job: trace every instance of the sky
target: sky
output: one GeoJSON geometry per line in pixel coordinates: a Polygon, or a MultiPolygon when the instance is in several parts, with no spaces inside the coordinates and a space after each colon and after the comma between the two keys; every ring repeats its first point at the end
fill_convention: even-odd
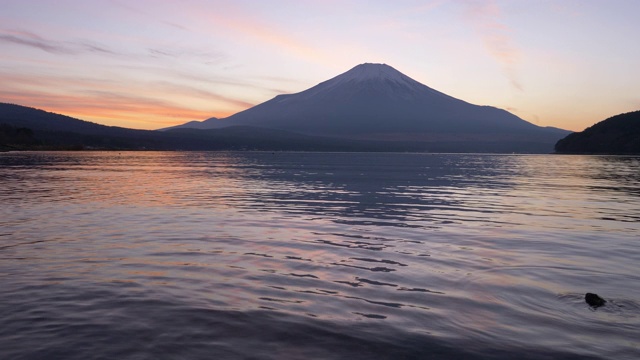
{"type": "Polygon", "coordinates": [[[357,0],[252,0],[219,1],[215,0],[0,0],[0,102],[21,104],[102,124],[142,129],[156,129],[212,117],[223,118],[273,98],[279,94],[300,92],[364,62],[385,63],[423,84],[469,103],[500,107],[536,125],[579,131],[611,116],[640,109],[640,1],[632,0],[494,0],[361,1],[357,0]]]}

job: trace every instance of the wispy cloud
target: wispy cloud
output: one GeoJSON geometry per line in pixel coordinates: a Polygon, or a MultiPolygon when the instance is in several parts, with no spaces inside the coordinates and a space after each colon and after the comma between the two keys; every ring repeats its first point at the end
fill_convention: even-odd
{"type": "MultiPolygon", "coordinates": [[[[127,65],[118,67],[126,72],[147,73],[156,78],[169,79],[174,82],[189,83],[204,88],[216,88],[218,87],[240,89],[244,93],[264,93],[268,95],[276,95],[295,92],[302,91],[307,84],[299,80],[284,77],[270,76],[249,76],[242,78],[217,75],[213,72],[209,73],[201,73],[193,72],[185,68],[171,68],[155,66],[139,65],[127,65]],[[268,83],[289,84],[297,84],[286,89],[268,86],[268,83]]],[[[241,100],[234,100],[238,104],[255,104],[241,100]]],[[[238,110],[244,110],[246,107],[238,110]]]]}
{"type": "Polygon", "coordinates": [[[513,87],[521,91],[524,89],[518,76],[517,69],[520,59],[520,52],[514,44],[511,34],[511,29],[500,21],[501,15],[501,10],[495,1],[464,0],[465,8],[465,14],[481,37],[485,47],[493,58],[500,64],[505,75],[508,79],[513,87]]]}
{"type": "MultiPolygon", "coordinates": [[[[123,9],[132,13],[163,24],[173,28],[178,29],[184,31],[190,30],[185,26],[176,22],[169,20],[154,17],[150,12],[144,9],[144,5],[141,7],[132,6],[133,2],[130,4],[115,0],[111,0],[108,2],[115,6],[123,9]]],[[[140,5],[140,0],[135,4],[140,5]]],[[[181,4],[181,6],[187,6],[182,4],[181,4]]]]}
{"type": "Polygon", "coordinates": [[[30,32],[22,31],[9,30],[0,32],[0,42],[20,45],[34,48],[54,54],[73,54],[75,51],[63,43],[45,39],[40,36],[30,32]]]}
{"type": "Polygon", "coordinates": [[[188,59],[192,59],[198,62],[200,62],[206,65],[217,65],[227,60],[228,56],[224,52],[206,51],[196,49],[178,48],[155,48],[149,48],[148,53],[151,57],[158,58],[188,59]]]}
{"type": "Polygon", "coordinates": [[[83,53],[97,53],[113,55],[122,55],[117,52],[105,46],[88,40],[60,41],[48,39],[32,32],[17,30],[0,30],[0,43],[6,43],[38,49],[52,54],[75,55],[83,53]]]}
{"type": "Polygon", "coordinates": [[[132,60],[143,60],[148,57],[155,58],[172,58],[182,60],[192,60],[207,65],[215,65],[227,60],[228,56],[224,52],[210,51],[205,51],[198,49],[191,49],[184,47],[163,48],[157,47],[152,47],[147,49],[147,53],[132,53],[113,49],[108,46],[92,41],[85,39],[77,39],[62,41],[52,40],[31,32],[16,30],[0,30],[0,43],[6,43],[38,49],[52,54],[61,55],[74,55],[89,54],[104,55],[116,57],[125,58],[132,60]]]}
{"type": "Polygon", "coordinates": [[[225,103],[241,109],[245,109],[254,105],[256,105],[242,100],[229,97],[193,86],[185,85],[164,81],[160,81],[155,84],[159,89],[168,93],[181,94],[190,97],[196,97],[210,101],[215,101],[225,103]]]}
{"type": "Polygon", "coordinates": [[[312,45],[312,42],[295,35],[281,27],[279,23],[268,20],[258,15],[252,15],[249,10],[230,2],[224,4],[224,11],[211,8],[201,9],[192,8],[184,9],[183,15],[192,19],[194,23],[191,27],[202,34],[209,36],[221,31],[231,33],[234,41],[247,42],[253,45],[255,44],[271,46],[277,54],[283,52],[308,61],[323,64],[330,63],[331,54],[321,51],[312,45]]]}
{"type": "Polygon", "coordinates": [[[87,52],[104,54],[113,55],[123,55],[117,52],[102,45],[94,43],[89,41],[83,40],[78,41],[73,44],[78,47],[78,52],[87,52]]]}

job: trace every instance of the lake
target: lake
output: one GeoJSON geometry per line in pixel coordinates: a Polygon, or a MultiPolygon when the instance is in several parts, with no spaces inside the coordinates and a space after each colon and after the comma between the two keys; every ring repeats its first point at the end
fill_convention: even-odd
{"type": "Polygon", "coordinates": [[[0,359],[590,359],[640,359],[640,157],[597,156],[349,153],[171,152],[0,152],[0,359]],[[583,300],[586,292],[596,293],[607,301],[603,307],[591,307],[583,300]]]}

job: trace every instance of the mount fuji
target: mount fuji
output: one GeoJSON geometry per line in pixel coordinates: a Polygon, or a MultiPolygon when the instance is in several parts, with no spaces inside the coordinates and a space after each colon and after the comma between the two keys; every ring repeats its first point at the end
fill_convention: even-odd
{"type": "MultiPolygon", "coordinates": [[[[245,126],[287,131],[300,134],[348,139],[435,144],[447,143],[446,149],[455,151],[457,144],[463,147],[462,151],[482,151],[487,143],[521,144],[514,150],[551,152],[556,141],[570,133],[562,129],[540,127],[530,123],[504,110],[489,106],[477,106],[442,93],[414,80],[388,65],[366,63],[358,65],[346,72],[299,93],[282,95],[224,119],[210,119],[197,124],[200,129],[207,128],[212,129],[233,126],[245,126]],[[524,143],[531,144],[530,148],[522,149],[524,143]]],[[[194,128],[192,122],[176,128],[194,128]]],[[[503,151],[510,151],[509,146],[503,151]]]]}

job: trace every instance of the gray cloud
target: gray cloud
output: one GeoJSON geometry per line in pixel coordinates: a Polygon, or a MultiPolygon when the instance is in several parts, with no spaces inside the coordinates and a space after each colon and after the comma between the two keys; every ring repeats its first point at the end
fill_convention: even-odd
{"type": "Polygon", "coordinates": [[[214,65],[219,64],[228,59],[228,56],[221,52],[209,51],[205,51],[182,48],[169,49],[147,48],[148,52],[151,57],[158,58],[166,57],[171,58],[190,58],[208,65],[214,65]]]}
{"type": "Polygon", "coordinates": [[[85,39],[76,39],[68,41],[59,41],[48,39],[31,32],[16,30],[0,30],[0,43],[5,43],[29,47],[44,51],[52,54],[61,55],[97,54],[134,59],[143,59],[147,57],[158,58],[174,58],[189,59],[200,62],[206,65],[216,65],[221,63],[227,59],[227,55],[221,52],[211,51],[203,51],[198,49],[178,48],[170,48],[166,49],[152,48],[147,49],[147,53],[137,54],[120,52],[101,44],[85,39]]]}
{"type": "Polygon", "coordinates": [[[104,46],[90,41],[81,39],[73,41],[58,41],[47,39],[34,33],[30,32],[15,30],[0,30],[0,42],[20,45],[37,49],[53,54],[70,55],[76,55],[84,53],[98,53],[112,55],[123,55],[104,46]]]}
{"type": "Polygon", "coordinates": [[[0,42],[10,43],[34,48],[54,54],[73,54],[76,52],[64,44],[59,42],[47,40],[35,34],[24,32],[17,32],[13,33],[8,33],[0,34],[0,42]]]}
{"type": "Polygon", "coordinates": [[[121,55],[121,54],[112,50],[97,44],[84,41],[78,41],[76,44],[83,50],[87,52],[99,53],[113,55],[121,55]]]}

